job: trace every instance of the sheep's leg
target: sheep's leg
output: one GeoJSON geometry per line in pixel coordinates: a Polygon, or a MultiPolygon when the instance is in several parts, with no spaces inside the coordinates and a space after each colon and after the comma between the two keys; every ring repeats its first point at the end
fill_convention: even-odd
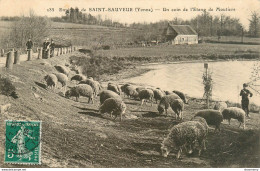
{"type": "Polygon", "coordinates": [[[241,121],[238,127],[238,129],[241,125],[241,121]]]}
{"type": "Polygon", "coordinates": [[[78,97],[76,97],[76,102],[78,102],[78,97]]]}
{"type": "Polygon", "coordinates": [[[228,119],[229,124],[230,126],[230,120],[232,119],[228,119]]]}
{"type": "Polygon", "coordinates": [[[153,99],[150,99],[151,105],[152,107],[153,105],[153,99]]]}
{"type": "Polygon", "coordinates": [[[203,146],[204,152],[206,149],[206,143],[205,145],[206,141],[204,138],[203,142],[203,146]]]}
{"type": "Polygon", "coordinates": [[[120,121],[122,121],[122,112],[120,115],[120,121]]]}
{"type": "Polygon", "coordinates": [[[176,157],[177,157],[178,160],[180,156],[182,151],[182,150],[181,146],[179,149],[176,157]]]}
{"type": "Polygon", "coordinates": [[[144,99],[142,99],[141,102],[141,107],[143,105],[144,101],[144,99]]]}

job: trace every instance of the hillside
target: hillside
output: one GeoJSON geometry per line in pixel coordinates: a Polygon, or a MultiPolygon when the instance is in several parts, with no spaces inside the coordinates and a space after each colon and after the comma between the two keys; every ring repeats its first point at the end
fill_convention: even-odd
{"type": "MultiPolygon", "coordinates": [[[[36,166],[29,166],[5,164],[3,160],[0,161],[0,167],[186,167],[260,167],[259,156],[259,121],[259,114],[250,113],[251,118],[246,121],[247,130],[238,129],[238,122],[232,119],[230,127],[225,120],[221,126],[222,129],[220,133],[214,133],[214,128],[211,127],[206,143],[207,149],[199,158],[197,152],[190,156],[183,154],[181,159],[177,160],[172,152],[168,158],[160,157],[160,144],[171,126],[176,124],[180,121],[176,121],[172,111],[168,111],[173,115],[167,117],[158,115],[157,109],[157,105],[140,107],[140,102],[124,97],[127,108],[126,115],[121,123],[119,120],[114,121],[107,115],[98,115],[99,97],[95,99],[94,104],[88,104],[86,98],[81,97],[77,103],[74,99],[66,99],[60,95],[61,89],[51,90],[45,88],[45,83],[42,78],[48,73],[56,72],[53,66],[57,64],[69,64],[69,57],[73,55],[76,56],[83,56],[77,52],[45,60],[36,60],[22,63],[9,72],[1,67],[1,75],[8,76],[15,84],[19,98],[15,99],[1,95],[0,98],[0,104],[12,103],[9,113],[1,114],[1,124],[5,120],[42,120],[41,156],[42,160],[42,165],[36,166]]],[[[185,105],[184,116],[185,121],[190,120],[195,112],[204,108],[204,102],[198,99],[190,98],[189,104],[185,105]]],[[[4,133],[5,129],[3,123],[0,127],[1,136],[0,139],[0,154],[3,159],[4,153],[4,146],[5,138],[4,133]]],[[[70,82],[69,87],[75,84],[70,82]]],[[[75,73],[71,72],[70,77],[75,73]]]]}

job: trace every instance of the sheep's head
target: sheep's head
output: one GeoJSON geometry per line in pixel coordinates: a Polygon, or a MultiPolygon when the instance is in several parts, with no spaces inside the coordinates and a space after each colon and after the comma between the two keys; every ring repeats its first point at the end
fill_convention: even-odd
{"type": "Polygon", "coordinates": [[[66,91],[65,96],[66,98],[70,98],[71,94],[71,90],[67,90],[69,91],[66,91]]]}
{"type": "Polygon", "coordinates": [[[157,110],[159,111],[159,114],[163,114],[164,112],[164,108],[163,107],[159,105],[157,110]]]}

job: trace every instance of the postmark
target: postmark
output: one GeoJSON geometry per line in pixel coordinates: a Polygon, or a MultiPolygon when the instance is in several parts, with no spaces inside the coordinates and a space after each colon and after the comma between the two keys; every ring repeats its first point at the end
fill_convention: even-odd
{"type": "Polygon", "coordinates": [[[41,121],[13,121],[7,120],[5,121],[6,127],[6,131],[5,152],[5,163],[31,164],[41,164],[41,121]]]}

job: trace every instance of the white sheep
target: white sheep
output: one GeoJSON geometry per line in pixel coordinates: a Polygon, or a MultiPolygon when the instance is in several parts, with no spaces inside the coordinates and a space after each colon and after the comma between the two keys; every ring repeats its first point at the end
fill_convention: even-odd
{"type": "Polygon", "coordinates": [[[111,98],[117,98],[122,100],[120,96],[116,93],[110,90],[105,90],[101,92],[100,91],[99,97],[100,95],[100,104],[103,104],[106,99],[111,98]]]}
{"type": "Polygon", "coordinates": [[[120,95],[121,94],[121,90],[119,86],[116,84],[112,83],[108,83],[107,90],[109,90],[113,91],[118,94],[120,95]]]}
{"type": "Polygon", "coordinates": [[[152,90],[148,89],[144,89],[140,91],[139,94],[139,98],[141,101],[141,107],[146,99],[146,105],[148,100],[150,100],[151,104],[152,107],[153,103],[153,100],[154,94],[152,90]]]}
{"type": "Polygon", "coordinates": [[[223,116],[222,115],[219,111],[211,109],[205,109],[203,110],[198,111],[195,115],[196,116],[194,117],[199,116],[205,119],[206,120],[208,125],[214,125],[215,127],[215,133],[217,129],[218,130],[220,131],[220,125],[223,120],[223,116]]]}
{"type": "Polygon", "coordinates": [[[52,89],[56,87],[58,82],[58,80],[56,76],[56,75],[52,74],[49,74],[45,76],[44,79],[46,81],[47,85],[48,88],[50,85],[51,89],[52,89]]]}
{"type": "Polygon", "coordinates": [[[70,69],[65,66],[59,65],[55,65],[57,66],[54,66],[57,71],[59,71],[59,72],[64,74],[68,76],[68,75],[70,71],[70,69]]]}
{"type": "Polygon", "coordinates": [[[216,110],[220,111],[221,113],[226,107],[227,109],[227,104],[225,102],[219,101],[221,102],[216,102],[213,109],[216,110]]]}
{"type": "Polygon", "coordinates": [[[116,119],[119,114],[120,116],[120,121],[122,121],[122,116],[125,112],[126,110],[126,106],[124,102],[120,99],[116,98],[108,98],[110,99],[106,99],[102,105],[100,106],[99,111],[102,115],[104,113],[109,113],[111,118],[112,118],[112,115],[115,115],[114,121],[116,119]]]}
{"type": "Polygon", "coordinates": [[[89,98],[88,102],[89,104],[91,100],[94,105],[93,96],[94,96],[92,87],[86,84],[80,84],[82,85],[78,85],[74,87],[73,87],[65,93],[65,97],[68,98],[72,97],[72,96],[76,97],[76,101],[78,101],[78,98],[81,96],[87,97],[89,98]]]}
{"type": "Polygon", "coordinates": [[[76,81],[83,81],[87,79],[87,77],[85,75],[81,74],[78,74],[74,75],[72,78],[71,76],[71,81],[75,80],[76,81]]]}
{"type": "Polygon", "coordinates": [[[61,73],[54,73],[56,76],[58,80],[58,82],[60,82],[62,86],[63,88],[64,86],[64,91],[66,91],[67,81],[68,83],[68,78],[65,74],[61,73]]]}
{"type": "MultiPolygon", "coordinates": [[[[169,103],[169,105],[175,113],[176,114],[175,117],[176,121],[178,119],[182,120],[183,118],[183,116],[184,104],[182,100],[177,98],[178,99],[172,99],[169,103]]],[[[166,117],[167,115],[167,111],[166,106],[168,105],[164,105],[166,104],[160,102],[160,104],[158,106],[158,110],[160,114],[162,114],[164,110],[165,107],[166,113],[166,117]]],[[[168,96],[170,96],[169,94],[168,96]]]]}
{"type": "Polygon", "coordinates": [[[91,86],[93,90],[94,94],[94,96],[97,96],[99,93],[100,85],[92,79],[87,79],[83,81],[78,82],[80,83],[78,84],[86,84],[91,86]]]}
{"type": "Polygon", "coordinates": [[[179,124],[172,127],[167,137],[163,141],[161,145],[161,150],[163,157],[167,157],[169,153],[175,149],[179,150],[178,151],[177,155],[177,159],[179,158],[182,152],[182,149],[191,146],[193,146],[195,142],[199,142],[199,155],[201,154],[201,150],[206,148],[205,146],[205,142],[207,135],[207,131],[202,123],[198,121],[186,121],[188,122],[183,122],[179,124]]]}
{"type": "Polygon", "coordinates": [[[240,108],[236,107],[230,107],[228,108],[227,108],[222,111],[223,119],[227,119],[229,123],[230,126],[230,122],[231,118],[236,119],[240,122],[239,127],[240,127],[243,122],[243,129],[245,129],[245,111],[240,108]]]}
{"type": "MultiPolygon", "coordinates": [[[[179,105],[175,106],[177,107],[172,106],[173,103],[178,103],[174,100],[179,99],[181,98],[177,95],[173,93],[173,94],[163,96],[161,99],[159,104],[158,107],[159,114],[162,114],[164,111],[165,109],[166,115],[167,117],[167,110],[170,106],[176,108],[178,108],[179,105]]],[[[182,106],[181,108],[183,108],[182,106]]]]}

